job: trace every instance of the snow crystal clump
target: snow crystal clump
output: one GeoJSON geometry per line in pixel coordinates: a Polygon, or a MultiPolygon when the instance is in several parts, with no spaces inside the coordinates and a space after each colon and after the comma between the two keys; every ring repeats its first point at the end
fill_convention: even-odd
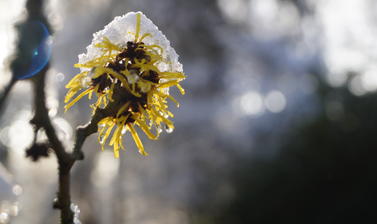
{"type": "MultiPolygon", "coordinates": [[[[112,43],[125,48],[127,41],[135,41],[137,14],[140,14],[140,36],[148,33],[152,35],[147,37],[142,41],[147,45],[159,45],[163,50],[163,57],[165,62],[162,62],[157,65],[161,72],[167,71],[176,72],[183,72],[182,65],[178,60],[178,56],[174,49],[170,45],[169,41],[164,34],[160,31],[156,25],[141,12],[130,12],[122,16],[115,17],[114,20],[104,27],[104,29],[93,34],[93,39],[91,44],[87,48],[87,54],[79,54],[79,64],[82,64],[100,56],[102,52],[95,44],[100,43],[106,36],[112,43]]],[[[87,68],[81,68],[81,71],[87,71],[87,68]]]]}

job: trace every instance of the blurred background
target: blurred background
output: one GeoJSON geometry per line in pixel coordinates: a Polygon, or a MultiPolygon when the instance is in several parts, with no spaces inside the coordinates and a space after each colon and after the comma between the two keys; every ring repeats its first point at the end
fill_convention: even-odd
{"type": "MultiPolygon", "coordinates": [[[[75,126],[88,122],[90,113],[88,103],[84,100],[67,112],[63,112],[64,85],[79,71],[72,66],[91,41],[93,33],[101,29],[115,17],[131,11],[143,11],[165,34],[180,56],[187,78],[182,84],[187,92],[185,96],[172,92],[181,103],[179,110],[172,106],[176,128],[172,134],[163,134],[160,140],[154,142],[141,137],[150,156],[140,157],[131,138],[127,136],[124,141],[127,149],[119,159],[114,159],[112,149],[101,152],[96,135],[91,136],[84,145],[85,160],[74,165],[72,187],[73,201],[81,209],[80,220],[85,224],[127,223],[132,224],[318,223],[375,223],[377,219],[377,38],[377,0],[169,0],[161,1],[133,0],[45,0],[45,15],[51,25],[47,30],[52,34],[50,66],[46,88],[49,113],[61,139],[67,147],[71,148],[75,126]]],[[[57,223],[59,212],[52,209],[52,200],[55,196],[57,185],[57,167],[54,155],[35,163],[25,156],[25,151],[33,141],[33,130],[29,122],[32,115],[32,90],[30,81],[24,80],[15,84],[1,113],[0,130],[0,223],[24,224],[57,223]]],[[[26,17],[25,0],[0,0],[0,91],[12,80],[9,63],[17,48],[17,34],[15,26],[26,17]]],[[[41,0],[34,0],[29,4],[39,4],[41,0]]]]}

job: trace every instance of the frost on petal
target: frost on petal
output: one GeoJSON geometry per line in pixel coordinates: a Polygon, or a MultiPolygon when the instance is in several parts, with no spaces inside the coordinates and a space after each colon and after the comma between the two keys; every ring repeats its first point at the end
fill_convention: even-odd
{"type": "MultiPolygon", "coordinates": [[[[169,41],[164,34],[160,31],[156,25],[141,12],[130,12],[122,16],[115,17],[114,20],[104,27],[104,29],[94,34],[92,42],[87,48],[87,53],[79,55],[79,63],[81,64],[100,56],[101,52],[94,44],[100,43],[105,36],[113,43],[121,47],[124,47],[128,41],[134,41],[135,39],[137,14],[141,14],[140,21],[140,36],[148,33],[152,36],[148,36],[142,41],[146,44],[151,45],[159,45],[163,50],[163,54],[164,62],[161,62],[157,65],[161,72],[167,71],[176,72],[183,72],[182,66],[178,60],[178,56],[174,49],[170,45],[169,41]]],[[[82,72],[83,71],[88,69],[81,68],[82,72]]]]}

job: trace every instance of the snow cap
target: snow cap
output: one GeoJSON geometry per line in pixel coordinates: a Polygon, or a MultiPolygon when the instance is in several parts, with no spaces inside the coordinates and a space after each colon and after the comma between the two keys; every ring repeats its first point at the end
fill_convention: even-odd
{"type": "MultiPolygon", "coordinates": [[[[100,48],[94,46],[99,43],[106,37],[113,43],[124,48],[127,42],[135,40],[137,14],[140,14],[140,34],[141,36],[147,33],[152,35],[147,37],[142,41],[147,45],[159,45],[163,50],[163,54],[164,62],[161,62],[157,65],[161,72],[169,71],[172,72],[183,72],[182,65],[178,60],[178,56],[174,49],[170,46],[170,42],[166,37],[151,20],[146,17],[141,11],[137,12],[130,12],[122,16],[115,17],[113,21],[112,21],[101,30],[93,34],[93,39],[91,43],[87,48],[87,53],[81,54],[78,56],[79,60],[78,64],[83,64],[98,57],[102,54],[100,48]]],[[[87,68],[81,68],[81,71],[87,71],[87,68]]]]}

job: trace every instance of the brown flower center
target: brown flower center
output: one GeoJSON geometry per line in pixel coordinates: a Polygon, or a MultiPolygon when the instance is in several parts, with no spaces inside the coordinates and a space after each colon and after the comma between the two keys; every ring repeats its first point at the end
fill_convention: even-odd
{"type": "MultiPolygon", "coordinates": [[[[115,82],[113,90],[113,96],[114,102],[110,104],[113,112],[112,114],[113,118],[117,115],[117,111],[124,105],[129,102],[128,108],[119,116],[125,116],[131,112],[140,112],[139,104],[144,109],[148,109],[147,100],[147,93],[143,92],[137,84],[137,79],[143,79],[158,84],[160,79],[157,71],[152,70],[142,71],[139,65],[136,64],[136,61],[146,63],[144,64],[150,63],[151,59],[147,52],[143,42],[136,43],[129,41],[125,49],[116,56],[114,61],[108,62],[105,66],[105,68],[109,68],[123,76],[122,71],[128,70],[134,80],[134,82],[127,79],[130,87],[134,88],[133,90],[141,96],[136,96],[132,93],[127,88],[123,87],[121,81],[117,79],[111,74],[104,73],[96,78],[93,79],[91,84],[94,89],[98,85],[97,93],[103,93],[105,89],[110,88],[113,83],[115,82]]],[[[130,123],[134,122],[133,118],[128,118],[126,123],[130,123]]]]}

